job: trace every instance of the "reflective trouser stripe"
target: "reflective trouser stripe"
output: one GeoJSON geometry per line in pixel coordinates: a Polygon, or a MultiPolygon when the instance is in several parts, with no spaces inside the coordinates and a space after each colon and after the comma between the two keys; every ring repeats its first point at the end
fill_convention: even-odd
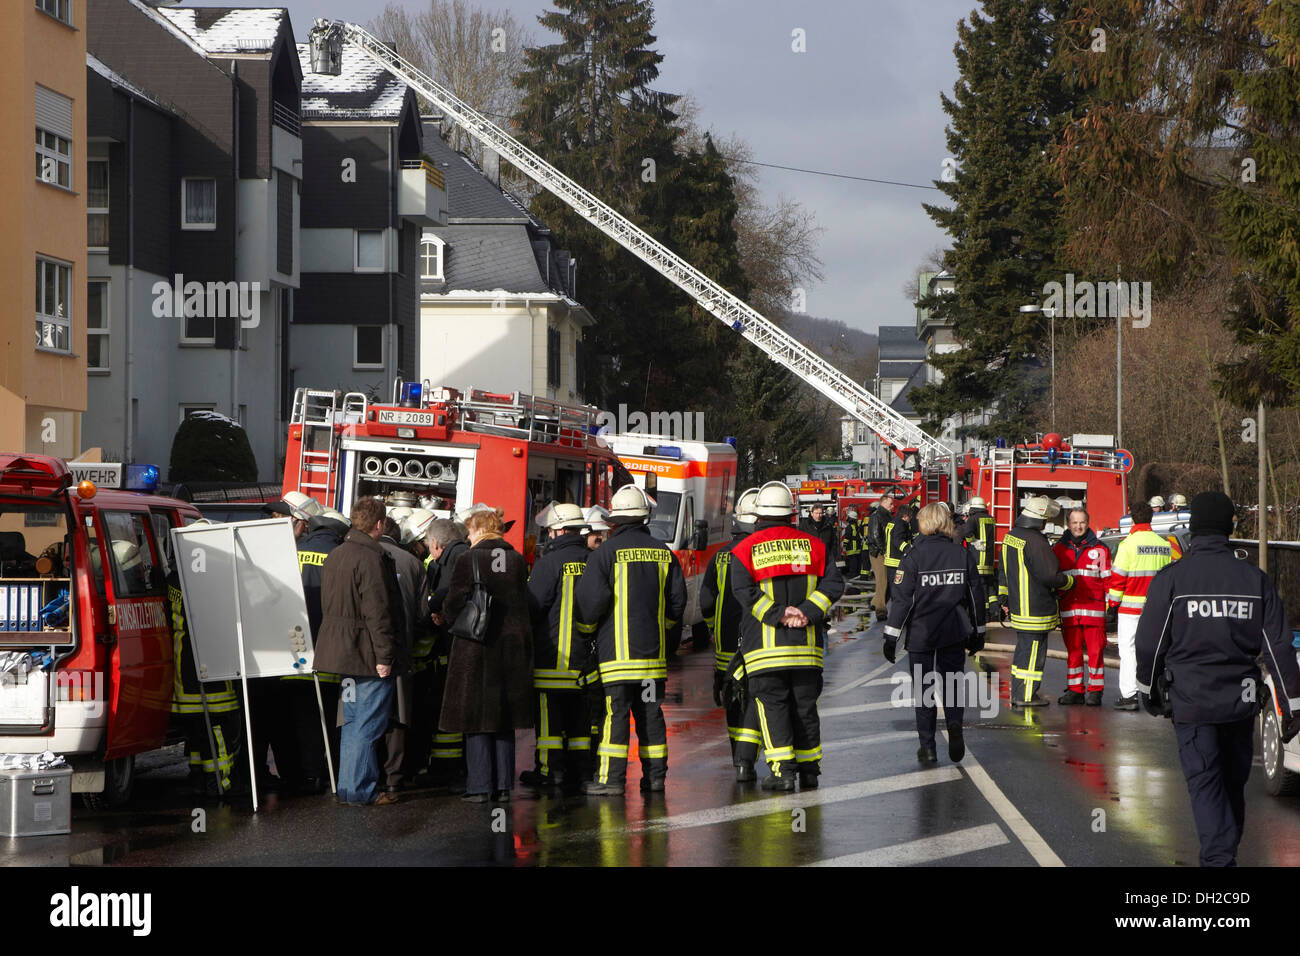
{"type": "Polygon", "coordinates": [[[822,749],[819,744],[816,748],[805,750],[796,749],[794,752],[796,761],[800,763],[813,762],[819,762],[822,758],[822,749]]]}
{"type": "Polygon", "coordinates": [[[602,730],[600,743],[597,749],[598,758],[597,779],[599,783],[609,783],[609,760],[610,756],[626,758],[628,750],[627,745],[617,746],[611,743],[612,725],[612,699],[608,694],[605,698],[605,717],[602,730]]]}
{"type": "Polygon", "coordinates": [[[728,726],[729,739],[739,743],[745,743],[762,744],[763,740],[760,732],[742,726],[738,727],[728,726]]]}
{"type": "Polygon", "coordinates": [[[205,761],[199,751],[191,751],[189,755],[189,767],[200,769],[208,773],[216,773],[219,767],[224,781],[228,776],[234,762],[234,756],[228,752],[221,726],[213,724],[212,731],[216,746],[216,761],[209,759],[205,761]]]}
{"type": "Polygon", "coordinates": [[[789,746],[778,748],[773,745],[766,712],[761,700],[757,700],[756,705],[762,734],[765,757],[775,776],[780,776],[780,763],[784,761],[788,762],[795,760],[795,752],[793,746],[789,746]]]}
{"type": "Polygon", "coordinates": [[[462,734],[443,733],[439,732],[434,735],[433,742],[430,752],[430,759],[460,759],[464,757],[464,738],[462,734]]]}

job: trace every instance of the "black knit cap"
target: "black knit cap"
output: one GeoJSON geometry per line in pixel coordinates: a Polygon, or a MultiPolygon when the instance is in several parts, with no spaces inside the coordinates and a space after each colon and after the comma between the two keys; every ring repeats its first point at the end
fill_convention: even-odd
{"type": "Polygon", "coordinates": [[[1235,508],[1230,498],[1221,491],[1202,492],[1194,497],[1190,506],[1191,513],[1189,530],[1194,534],[1203,533],[1222,534],[1229,537],[1233,530],[1235,508]]]}

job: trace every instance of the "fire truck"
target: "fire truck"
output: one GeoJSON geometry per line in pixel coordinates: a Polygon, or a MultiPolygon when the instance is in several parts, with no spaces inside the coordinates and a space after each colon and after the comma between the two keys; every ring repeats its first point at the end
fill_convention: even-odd
{"type": "Polygon", "coordinates": [[[708,634],[696,630],[705,627],[699,607],[699,588],[712,557],[730,537],[729,519],[734,504],[737,463],[737,452],[732,444],[697,441],[679,441],[667,436],[634,433],[607,436],[607,440],[635,481],[656,501],[649,524],[650,533],[669,544],[682,565],[688,587],[688,603],[683,619],[683,630],[690,629],[697,643],[707,642],[708,634]]]}
{"type": "Polygon", "coordinates": [[[398,493],[445,518],[480,501],[504,508],[508,541],[531,561],[536,544],[536,526],[531,519],[552,501],[607,506],[613,491],[634,480],[606,443],[595,434],[599,410],[518,393],[495,393],[480,389],[430,388],[427,382],[396,382],[391,404],[372,403],[363,393],[299,388],[295,394],[287,444],[283,488],[302,492],[347,515],[358,499],[371,495],[389,500],[398,493]]]}

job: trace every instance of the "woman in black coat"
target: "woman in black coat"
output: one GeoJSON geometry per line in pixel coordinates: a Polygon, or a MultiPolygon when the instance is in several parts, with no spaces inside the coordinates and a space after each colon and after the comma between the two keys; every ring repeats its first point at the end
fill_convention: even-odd
{"type": "Polygon", "coordinates": [[[515,773],[515,729],[532,727],[532,635],[526,587],[527,570],[524,558],[503,539],[502,511],[476,510],[466,520],[471,548],[456,563],[443,608],[443,620],[450,625],[468,600],[473,586],[475,564],[492,601],[485,643],[453,638],[439,726],[443,732],[466,734],[467,802],[508,801],[515,773]]]}

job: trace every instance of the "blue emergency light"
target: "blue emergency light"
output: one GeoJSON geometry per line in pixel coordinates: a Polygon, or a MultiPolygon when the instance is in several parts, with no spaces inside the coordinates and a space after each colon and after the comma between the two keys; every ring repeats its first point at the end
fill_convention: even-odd
{"type": "Polygon", "coordinates": [[[661,445],[656,447],[655,455],[659,457],[663,457],[680,459],[682,456],[682,451],[680,447],[676,446],[671,446],[661,445]]]}
{"type": "Polygon", "coordinates": [[[737,436],[724,436],[724,442],[728,444],[734,448],[737,448],[737,436]]]}
{"type": "Polygon", "coordinates": [[[154,464],[128,464],[126,468],[126,473],[123,480],[123,488],[126,490],[150,493],[156,492],[160,478],[160,469],[154,464]]]}
{"type": "Polygon", "coordinates": [[[422,392],[422,382],[403,382],[401,386],[401,399],[400,403],[402,407],[411,408],[417,408],[421,407],[422,392]]]}

